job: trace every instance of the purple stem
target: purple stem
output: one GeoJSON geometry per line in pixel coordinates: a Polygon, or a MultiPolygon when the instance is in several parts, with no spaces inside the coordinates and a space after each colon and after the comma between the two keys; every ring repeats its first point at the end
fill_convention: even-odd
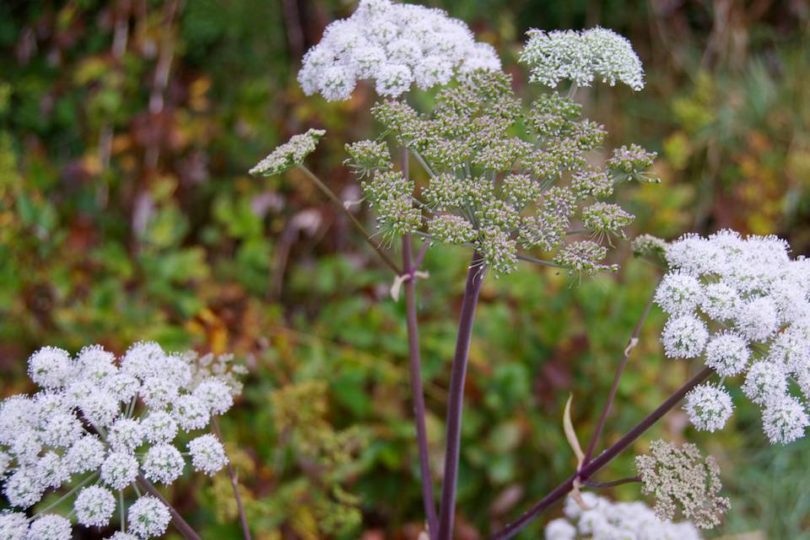
{"type": "Polygon", "coordinates": [[[433,487],[429,459],[429,449],[426,426],[426,410],[421,375],[421,358],[419,341],[415,285],[415,268],[412,258],[412,235],[404,235],[402,241],[403,265],[405,274],[411,277],[404,282],[406,309],[410,375],[412,396],[420,465],[422,495],[425,514],[430,532],[435,532],[438,522],[433,494],[433,487]]]}
{"type": "Polygon", "coordinates": [[[484,275],[484,266],[482,258],[479,253],[475,251],[468,269],[465,290],[460,317],[455,354],[452,366],[448,402],[446,437],[446,450],[438,532],[436,536],[430,535],[437,540],[450,540],[453,531],[460,447],[461,422],[462,418],[464,386],[474,317],[484,275]]]}
{"type": "Polygon", "coordinates": [[[630,445],[669,411],[676,406],[687,393],[696,386],[706,380],[714,371],[710,368],[706,367],[686,383],[639,423],[614,444],[581,469],[579,475],[575,472],[517,519],[500,531],[491,536],[491,540],[505,540],[511,538],[552,505],[562,499],[570,492],[577,477],[584,482],[610,462],[630,445]]]}

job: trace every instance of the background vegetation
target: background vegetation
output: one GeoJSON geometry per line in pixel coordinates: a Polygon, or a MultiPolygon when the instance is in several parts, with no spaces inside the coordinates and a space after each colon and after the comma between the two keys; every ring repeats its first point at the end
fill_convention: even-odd
{"type": "MultiPolygon", "coordinates": [[[[358,188],[341,164],[343,143],[365,137],[374,127],[367,110],[375,96],[367,87],[346,104],[303,97],[294,77],[301,57],[329,21],[352,12],[352,2],[293,0],[78,0],[65,2],[12,0],[0,3],[0,372],[3,396],[28,390],[24,359],[37,347],[50,343],[74,350],[96,341],[120,353],[136,340],[155,339],[166,347],[235,353],[250,369],[243,398],[222,424],[257,538],[416,538],[421,512],[408,390],[404,307],[386,296],[390,279],[335,209],[296,173],[264,181],[247,177],[247,168],[290,135],[316,125],[329,133],[310,163],[346,199],[357,198],[358,188]]],[[[471,24],[481,39],[496,44],[521,93],[535,92],[514,60],[527,28],[610,27],[630,37],[645,63],[649,86],[641,93],[603,87],[580,94],[591,117],[606,125],[614,143],[640,142],[660,153],[656,169],[665,184],[638,188],[627,203],[639,217],[634,230],[671,238],[687,231],[709,232],[721,227],[787,236],[797,254],[810,253],[810,10],[802,0],[606,0],[459,0],[433,3],[471,24]]],[[[658,269],[632,258],[626,241],[616,251],[623,270],[575,285],[555,272],[527,266],[506,278],[486,281],[473,342],[463,437],[459,538],[475,539],[510,518],[570,471],[575,462],[560,431],[562,404],[573,391],[576,428],[585,436],[593,426],[624,344],[656,282],[658,269]]],[[[810,464],[809,441],[772,449],[761,436],[755,411],[742,402],[729,429],[709,439],[692,433],[682,413],[672,413],[654,430],[678,441],[688,436],[720,458],[734,507],[720,534],[755,533],[764,538],[810,538],[810,493],[804,488],[810,464]]],[[[428,254],[429,279],[419,285],[429,425],[436,471],[441,465],[444,407],[457,311],[467,254],[442,248],[428,254]]],[[[618,436],[686,377],[689,365],[663,360],[655,338],[663,318],[654,311],[622,387],[607,431],[618,436]]],[[[240,538],[227,478],[222,474],[213,481],[189,477],[176,485],[171,498],[205,538],[240,538]]],[[[632,467],[629,453],[602,478],[623,477],[632,467]]],[[[613,495],[637,498],[637,488],[624,486],[613,495]]],[[[536,539],[539,525],[523,536],[536,539]]]]}

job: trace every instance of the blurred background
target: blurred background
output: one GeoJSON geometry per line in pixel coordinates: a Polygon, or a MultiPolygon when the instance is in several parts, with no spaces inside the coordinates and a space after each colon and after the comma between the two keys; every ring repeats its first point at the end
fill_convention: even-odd
{"type": "MultiPolygon", "coordinates": [[[[72,2],[3,0],[0,11],[0,396],[31,390],[24,361],[40,345],[57,345],[73,351],[94,342],[121,353],[136,340],[157,340],[166,348],[233,354],[250,369],[243,397],[221,423],[257,539],[416,538],[422,514],[409,398],[404,305],[386,296],[392,279],[336,209],[299,173],[258,181],[245,172],[276,145],[311,126],[329,132],[308,163],[345,199],[358,199],[359,187],[342,164],[344,143],[368,137],[376,129],[367,110],[376,97],[364,86],[345,104],[304,97],[294,78],[302,56],[319,38],[326,23],[351,14],[354,2],[291,0],[77,0],[72,2]]],[[[589,117],[607,126],[610,147],[637,142],[660,153],[655,171],[665,183],[624,190],[625,205],[639,217],[630,234],[651,233],[669,239],[688,231],[709,232],[722,227],[787,237],[797,255],[810,253],[810,11],[804,0],[450,0],[430,3],[469,23],[480,39],[496,45],[522,96],[537,95],[516,60],[526,29],[609,27],[629,37],[644,62],[649,83],[642,93],[601,87],[578,93],[589,117]]],[[[486,278],[473,340],[463,431],[458,538],[478,539],[515,516],[572,470],[575,462],[560,429],[564,399],[573,391],[574,420],[581,438],[589,437],[626,341],[661,271],[632,257],[628,242],[620,241],[614,257],[623,270],[575,285],[565,276],[529,265],[503,279],[486,278]]],[[[740,399],[730,427],[711,438],[692,432],[682,412],[673,412],[634,447],[640,453],[655,436],[694,441],[719,459],[733,507],[724,525],[710,537],[810,539],[810,440],[779,448],[766,444],[755,408],[740,399]]],[[[440,474],[445,399],[467,252],[443,248],[428,251],[429,279],[419,282],[421,332],[434,469],[440,474]]],[[[621,388],[607,431],[608,442],[639,420],[698,366],[664,360],[656,339],[663,317],[654,310],[621,388]]],[[[204,538],[241,538],[227,476],[213,479],[186,476],[168,494],[204,538]]],[[[632,474],[631,451],[600,475],[604,481],[632,474]]],[[[637,485],[612,490],[616,498],[640,499],[637,485]]],[[[540,538],[542,519],[521,538],[540,538]]],[[[100,538],[98,531],[81,531],[81,538],[100,538]]]]}

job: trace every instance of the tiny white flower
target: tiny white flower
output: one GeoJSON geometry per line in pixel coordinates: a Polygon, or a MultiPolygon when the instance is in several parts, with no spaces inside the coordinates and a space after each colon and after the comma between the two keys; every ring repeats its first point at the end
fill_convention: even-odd
{"type": "Polygon", "coordinates": [[[72,531],[70,521],[64,517],[52,514],[47,514],[41,516],[31,523],[27,539],[30,540],[70,540],[72,537],[72,531]]]}
{"type": "Polygon", "coordinates": [[[173,408],[172,413],[180,428],[187,431],[204,428],[210,420],[210,414],[208,408],[205,403],[196,397],[189,395],[184,395],[177,399],[173,408]]]}
{"type": "Polygon", "coordinates": [[[138,379],[131,375],[123,373],[116,373],[104,381],[103,389],[111,395],[115,397],[119,402],[128,403],[139,393],[141,384],[138,379]]]}
{"type": "Polygon", "coordinates": [[[32,400],[27,396],[17,395],[10,397],[3,401],[0,407],[0,443],[8,445],[19,436],[19,431],[26,426],[30,426],[37,421],[33,413],[34,409],[32,400]]]}
{"type": "Polygon", "coordinates": [[[704,384],[694,388],[687,394],[685,408],[692,423],[698,430],[712,432],[723,428],[732,414],[733,406],[730,396],[722,387],[709,384],[704,384]]]}
{"type": "Polygon", "coordinates": [[[79,439],[83,432],[83,428],[79,420],[72,414],[62,412],[58,412],[50,416],[50,417],[45,423],[44,428],[41,433],[42,442],[46,445],[58,448],[65,448],[69,447],[79,439]]]}
{"type": "Polygon", "coordinates": [[[709,336],[705,323],[692,315],[682,315],[668,320],[663,330],[662,337],[665,353],[669,358],[695,358],[701,355],[703,351],[709,336]]]}
{"type": "Polygon", "coordinates": [[[767,298],[758,298],[741,306],[738,311],[736,318],[736,325],[739,331],[746,337],[754,341],[763,341],[772,335],[777,329],[778,325],[778,321],[776,309],[772,301],[767,298]]]}
{"type": "Polygon", "coordinates": [[[702,288],[700,282],[693,276],[686,273],[674,272],[666,275],[662,280],[655,293],[655,302],[667,313],[675,315],[691,313],[702,300],[702,288]]]}
{"type": "Polygon", "coordinates": [[[413,82],[413,76],[411,71],[406,65],[389,63],[384,65],[380,68],[376,83],[376,90],[380,95],[394,97],[402,94],[410,87],[413,82]]]}
{"type": "Polygon", "coordinates": [[[452,77],[452,66],[448,61],[441,57],[436,55],[432,55],[427,57],[417,65],[414,71],[414,78],[416,83],[419,88],[425,90],[437,85],[443,85],[448,83],[452,77]]]}
{"type": "Polygon", "coordinates": [[[318,86],[318,91],[329,101],[340,101],[348,99],[356,84],[356,80],[354,72],[348,67],[340,65],[328,67],[324,72],[318,86]]]}
{"type": "Polygon", "coordinates": [[[142,496],[129,508],[128,517],[129,529],[140,538],[150,538],[162,535],[166,530],[171,519],[169,509],[161,502],[157,498],[149,496],[142,496]]]}
{"type": "Polygon", "coordinates": [[[144,458],[142,466],[145,476],[150,480],[165,484],[169,484],[182,475],[184,466],[184,461],[181,454],[174,446],[167,444],[159,444],[149,449],[144,458]]]}
{"type": "Polygon", "coordinates": [[[213,435],[207,434],[196,438],[189,442],[188,448],[192,458],[192,464],[195,469],[210,476],[217,472],[228,463],[224,448],[217,438],[213,435]]]}
{"type": "Polygon", "coordinates": [[[39,484],[46,488],[56,488],[69,479],[70,473],[67,467],[65,466],[61,457],[53,451],[48,451],[37,462],[35,468],[35,474],[37,475],[39,484]]]}
{"type": "Polygon", "coordinates": [[[82,473],[98,469],[104,461],[106,456],[104,445],[95,435],[85,435],[73,444],[68,450],[63,458],[64,465],[70,473],[75,474],[82,473]]]}
{"type": "Polygon", "coordinates": [[[746,341],[733,333],[726,332],[717,335],[710,340],[706,348],[706,364],[714,369],[722,376],[733,376],[742,372],[747,366],[751,354],[746,341]]]}
{"type": "Polygon", "coordinates": [[[805,407],[796,399],[791,396],[784,396],[780,398],[769,401],[763,410],[763,429],[772,444],[787,444],[804,436],[807,427],[810,423],[805,407]]]}
{"type": "Polygon", "coordinates": [[[155,368],[155,365],[162,361],[165,356],[165,352],[157,343],[151,342],[140,342],[132,345],[125,354],[121,360],[121,368],[123,372],[136,378],[141,379],[159,374],[155,368]]]}
{"type": "Polygon", "coordinates": [[[7,540],[26,540],[29,526],[27,517],[24,513],[16,512],[2,512],[0,515],[0,538],[7,540]]]}
{"type": "Polygon", "coordinates": [[[141,445],[145,436],[144,428],[139,420],[128,418],[120,418],[111,425],[108,432],[107,439],[111,447],[114,451],[125,452],[131,452],[141,445]]]}
{"type": "Polygon", "coordinates": [[[63,387],[72,373],[73,367],[69,354],[64,350],[54,347],[43,347],[34,353],[28,360],[28,373],[32,380],[41,387],[54,389],[63,387]]]}
{"type": "Polygon", "coordinates": [[[118,490],[122,490],[134,482],[138,473],[138,463],[134,456],[127,453],[113,452],[106,458],[101,467],[101,480],[107,485],[118,490]]]}
{"type": "Polygon", "coordinates": [[[175,382],[168,378],[157,376],[151,376],[143,380],[142,386],[140,392],[141,398],[147,407],[155,409],[162,409],[167,407],[178,399],[179,389],[175,382]]]}
{"type": "Polygon", "coordinates": [[[767,361],[760,361],[754,363],[749,370],[746,376],[745,382],[742,387],[744,394],[753,402],[760,405],[764,405],[777,398],[780,398],[786,394],[788,387],[786,375],[781,367],[777,364],[767,361]]]}
{"type": "Polygon", "coordinates": [[[33,429],[22,428],[16,432],[16,438],[11,441],[8,449],[20,464],[29,465],[37,460],[42,449],[42,441],[38,433],[33,429]]]}
{"type": "Polygon", "coordinates": [[[109,490],[99,486],[89,486],[80,491],[74,503],[74,509],[76,513],[77,521],[84,526],[93,527],[102,527],[108,525],[115,510],[116,504],[115,498],[109,490]]]}
{"type": "Polygon", "coordinates": [[[724,282],[710,283],[705,287],[701,306],[704,312],[711,318],[718,321],[726,321],[732,319],[736,314],[742,302],[737,291],[724,282]]]}
{"type": "Polygon", "coordinates": [[[228,386],[220,380],[213,377],[209,377],[202,381],[193,391],[192,395],[204,403],[211,413],[219,415],[223,414],[229,410],[233,404],[233,397],[228,386]]]}
{"type": "Polygon", "coordinates": [[[83,378],[98,382],[104,381],[117,372],[118,370],[114,363],[115,359],[114,355],[98,345],[91,345],[83,348],[77,357],[76,361],[78,374],[83,378]]]}
{"type": "Polygon", "coordinates": [[[178,429],[177,423],[169,413],[164,411],[152,411],[142,422],[146,439],[152,443],[167,443],[172,441],[176,436],[178,429]]]}
{"type": "Polygon", "coordinates": [[[79,400],[78,406],[85,417],[96,429],[108,427],[120,414],[119,403],[112,395],[104,391],[97,391],[79,400]]]}
{"type": "Polygon", "coordinates": [[[38,476],[33,469],[23,468],[19,468],[6,479],[3,491],[11,506],[25,509],[30,507],[39,502],[45,490],[41,484],[38,476]]]}

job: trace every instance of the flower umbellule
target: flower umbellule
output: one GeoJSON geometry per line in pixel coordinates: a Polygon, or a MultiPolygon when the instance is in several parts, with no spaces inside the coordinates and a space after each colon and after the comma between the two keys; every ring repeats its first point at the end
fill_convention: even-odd
{"type": "MultiPolygon", "coordinates": [[[[87,527],[108,526],[117,504],[114,492],[125,490],[134,484],[139,475],[157,483],[170,484],[183,474],[186,460],[174,441],[179,432],[190,432],[205,428],[213,416],[227,412],[239,388],[233,381],[238,368],[230,369],[226,360],[221,362],[194,354],[167,354],[155,343],[134,344],[120,360],[99,346],[86,347],[74,358],[60,348],[48,347],[38,350],[29,359],[29,376],[41,389],[33,395],[15,395],[0,404],[0,478],[5,496],[12,507],[24,510],[35,506],[48,491],[75,484],[80,487],[73,504],[76,522],[87,527]]],[[[70,539],[71,523],[61,516],[46,514],[31,522],[19,511],[0,515],[0,535],[4,538],[27,538],[70,539]]],[[[169,510],[157,499],[144,495],[131,505],[127,522],[133,538],[149,538],[163,534],[170,520],[169,510]]],[[[212,434],[192,438],[188,445],[193,468],[211,475],[228,462],[221,444],[212,434]]]]}
{"type": "MultiPolygon", "coordinates": [[[[802,258],[790,259],[788,244],[775,236],[752,236],[745,238],[732,231],[722,230],[706,238],[695,235],[687,235],[667,246],[666,257],[671,269],[664,277],[656,292],[655,301],[669,316],[662,335],[664,349],[668,357],[689,359],[703,356],[707,365],[724,377],[744,376],[743,394],[762,408],[763,431],[772,443],[786,444],[804,436],[810,421],[806,410],[810,396],[810,260],[802,258]]],[[[686,397],[686,408],[692,422],[698,429],[712,431],[722,428],[732,413],[731,397],[721,384],[706,383],[693,389],[686,397]]]]}
{"type": "Polygon", "coordinates": [[[709,456],[704,459],[697,447],[689,442],[678,447],[661,439],[651,442],[649,455],[636,456],[636,467],[643,485],[642,491],[655,497],[656,502],[654,509],[659,518],[667,520],[673,519],[676,509],[680,508],[684,516],[700,528],[709,529],[718,525],[729,506],[729,500],[719,495],[722,487],[719,476],[719,468],[713,457],[709,456]]]}

